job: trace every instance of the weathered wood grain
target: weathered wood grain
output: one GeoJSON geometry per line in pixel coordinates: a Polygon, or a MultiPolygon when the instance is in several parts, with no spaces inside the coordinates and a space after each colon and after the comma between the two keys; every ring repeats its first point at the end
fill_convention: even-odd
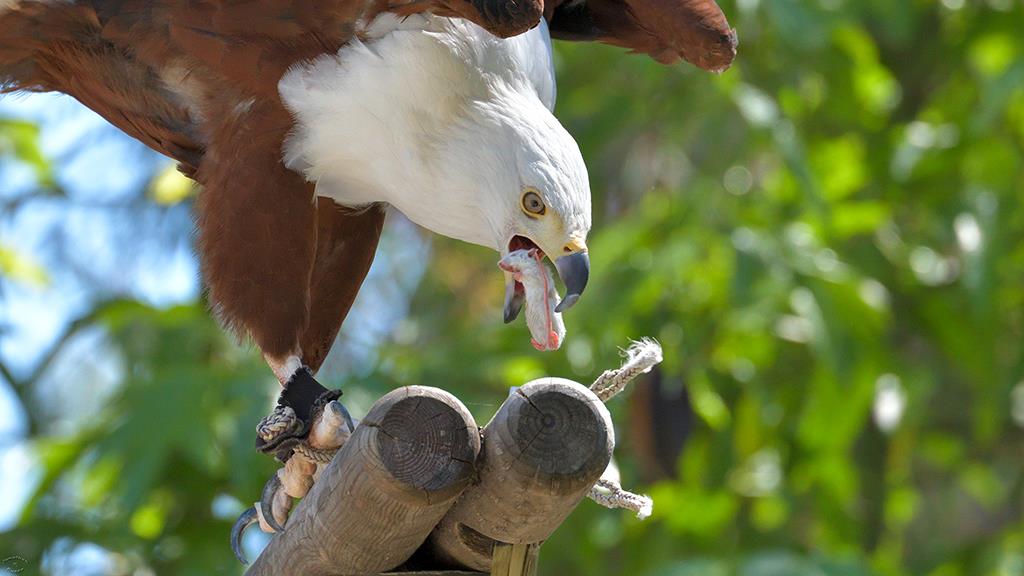
{"type": "Polygon", "coordinates": [[[493,548],[492,565],[490,576],[536,576],[540,544],[514,544],[496,543],[493,548]]]}
{"type": "Polygon", "coordinates": [[[403,572],[390,572],[378,574],[377,576],[489,576],[485,573],[473,571],[466,571],[454,570],[452,571],[425,571],[403,572]]]}
{"type": "Polygon", "coordinates": [[[395,390],[378,400],[290,518],[283,533],[276,535],[246,575],[251,576],[299,574],[306,576],[340,576],[374,574],[399,566],[416,550],[470,482],[480,446],[479,431],[470,413],[457,398],[439,389],[413,386],[395,390]]]}
{"type": "Polygon", "coordinates": [[[491,570],[493,549],[496,542],[512,544],[532,544],[542,542],[559,526],[605,471],[614,447],[614,433],[609,413],[595,394],[578,383],[558,378],[544,378],[524,385],[511,394],[484,430],[477,482],[466,490],[433,531],[426,545],[431,553],[447,564],[483,571],[491,570]]]}

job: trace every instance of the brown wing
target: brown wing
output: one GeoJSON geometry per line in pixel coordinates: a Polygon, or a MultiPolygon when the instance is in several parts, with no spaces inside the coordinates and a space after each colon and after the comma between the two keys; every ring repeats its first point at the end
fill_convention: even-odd
{"type": "Polygon", "coordinates": [[[720,8],[714,0],[553,0],[546,3],[545,12],[553,37],[566,40],[589,41],[594,40],[644,53],[665,64],[674,63],[681,58],[703,69],[719,72],[728,68],[736,55],[737,37],[720,8]]]}
{"type": "Polygon", "coordinates": [[[146,61],[164,60],[170,45],[174,52],[184,53],[246,90],[276,94],[277,82],[286,70],[296,62],[337,50],[358,32],[359,23],[371,22],[380,12],[391,11],[400,15],[429,11],[439,15],[466,18],[503,37],[519,34],[535,26],[542,17],[542,0],[327,0],[305,1],[285,0],[165,0],[159,3],[148,0],[91,0],[103,25],[104,37],[122,45],[128,45],[146,61]]]}
{"type": "Polygon", "coordinates": [[[310,3],[285,0],[44,0],[23,0],[9,4],[0,1],[0,91],[59,91],[71,95],[132,136],[183,164],[194,175],[219,115],[254,97],[276,100],[277,80],[296,62],[340,49],[354,34],[356,20],[380,12],[383,0],[318,0],[310,3]]]}
{"type": "Polygon", "coordinates": [[[156,150],[178,161],[186,174],[194,174],[199,164],[204,148],[196,120],[179,97],[169,90],[152,68],[134,58],[129,52],[102,40],[97,16],[90,7],[62,2],[25,1],[5,11],[0,7],[0,93],[20,90],[64,92],[74,97],[116,126],[156,150]]]}
{"type": "MultiPolygon", "coordinates": [[[[353,36],[357,20],[366,13],[374,12],[375,0],[321,0],[305,2],[289,0],[168,0],[159,3],[148,0],[93,0],[104,38],[114,44],[127,47],[141,59],[156,67],[169,65],[188,68],[190,72],[200,76],[200,82],[213,85],[216,90],[227,90],[229,99],[242,95],[275,98],[277,83],[287,68],[299,61],[337,50],[353,36]]],[[[221,98],[218,94],[206,93],[207,98],[221,98]]]]}
{"type": "Polygon", "coordinates": [[[13,9],[0,10],[0,81],[6,89],[56,90],[69,93],[136,138],[183,163],[205,187],[196,204],[200,254],[210,300],[225,324],[253,337],[273,366],[294,353],[313,366],[320,365],[373,259],[382,220],[381,211],[339,216],[313,202],[313,186],[281,164],[282,144],[294,122],[279,100],[276,87],[280,76],[295,62],[338,50],[353,34],[355,20],[373,7],[363,0],[320,0],[312,3],[287,0],[163,0],[81,0],[77,2],[24,0],[13,9]]]}

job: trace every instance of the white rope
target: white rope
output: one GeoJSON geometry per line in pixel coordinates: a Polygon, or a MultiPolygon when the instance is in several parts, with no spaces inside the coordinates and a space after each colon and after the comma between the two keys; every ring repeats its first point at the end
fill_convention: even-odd
{"type": "Polygon", "coordinates": [[[326,449],[319,449],[311,446],[305,441],[301,441],[294,446],[294,452],[296,456],[300,456],[306,460],[315,464],[326,464],[330,462],[341,447],[326,449]]]}
{"type": "Polygon", "coordinates": [[[613,370],[607,370],[596,379],[590,388],[604,403],[621,392],[629,382],[639,375],[650,371],[653,366],[661,362],[663,358],[661,346],[658,342],[650,338],[643,338],[638,341],[634,341],[622,354],[626,359],[620,368],[613,370]]]}
{"type": "Polygon", "coordinates": [[[292,407],[279,405],[268,415],[261,419],[257,427],[257,433],[260,438],[267,442],[276,437],[284,431],[288,430],[296,426],[297,417],[292,407]]]}
{"type": "MultiPolygon", "coordinates": [[[[658,342],[650,338],[643,338],[634,342],[621,353],[625,359],[619,369],[607,370],[598,377],[589,388],[605,403],[624,390],[628,383],[641,374],[648,372],[657,364],[663,360],[662,350],[658,342]]],[[[603,476],[588,493],[588,497],[600,505],[612,509],[627,509],[635,512],[638,519],[642,520],[652,515],[653,501],[648,495],[640,495],[624,490],[619,483],[617,470],[612,462],[603,476]]]]}
{"type": "Polygon", "coordinates": [[[588,494],[589,498],[600,505],[610,509],[626,509],[635,512],[638,519],[643,520],[651,515],[653,508],[653,501],[649,496],[635,494],[625,490],[615,481],[602,478],[595,485],[588,494]]]}

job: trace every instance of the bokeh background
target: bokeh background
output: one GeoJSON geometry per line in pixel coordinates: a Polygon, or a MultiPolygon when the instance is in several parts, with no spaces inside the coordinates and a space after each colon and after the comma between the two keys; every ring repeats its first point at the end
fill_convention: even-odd
{"type": "MultiPolygon", "coordinates": [[[[558,44],[559,116],[579,141],[589,165],[594,196],[593,275],[586,297],[566,317],[569,341],[559,353],[533,352],[524,325],[501,325],[502,278],[489,251],[431,236],[393,214],[370,278],[322,375],[359,415],[383,392],[403,384],[427,384],[451,389],[485,423],[511,387],[545,374],[587,381],[619,361],[618,350],[633,338],[656,336],[665,347],[665,363],[611,406],[619,433],[617,457],[627,486],[655,496],[655,513],[647,522],[585,502],[542,550],[542,575],[709,576],[865,575],[1024,576],[1024,4],[1018,0],[731,0],[722,4],[742,39],[737,64],[720,77],[595,45],[558,44]]],[[[277,385],[251,346],[228,340],[209,318],[199,285],[189,210],[196,191],[157,156],[65,97],[36,95],[0,100],[0,574],[111,575],[239,574],[226,542],[232,519],[256,494],[275,465],[252,450],[254,424],[271,405],[277,385]]],[[[254,533],[245,542],[252,556],[266,540],[254,533]]]]}

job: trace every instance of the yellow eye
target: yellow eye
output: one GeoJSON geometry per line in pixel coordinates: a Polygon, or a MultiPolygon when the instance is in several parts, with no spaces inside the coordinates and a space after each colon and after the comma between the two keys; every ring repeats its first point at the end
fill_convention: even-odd
{"type": "Polygon", "coordinates": [[[521,202],[522,208],[528,215],[535,216],[545,215],[546,207],[538,192],[534,189],[527,189],[523,195],[521,202]]]}

